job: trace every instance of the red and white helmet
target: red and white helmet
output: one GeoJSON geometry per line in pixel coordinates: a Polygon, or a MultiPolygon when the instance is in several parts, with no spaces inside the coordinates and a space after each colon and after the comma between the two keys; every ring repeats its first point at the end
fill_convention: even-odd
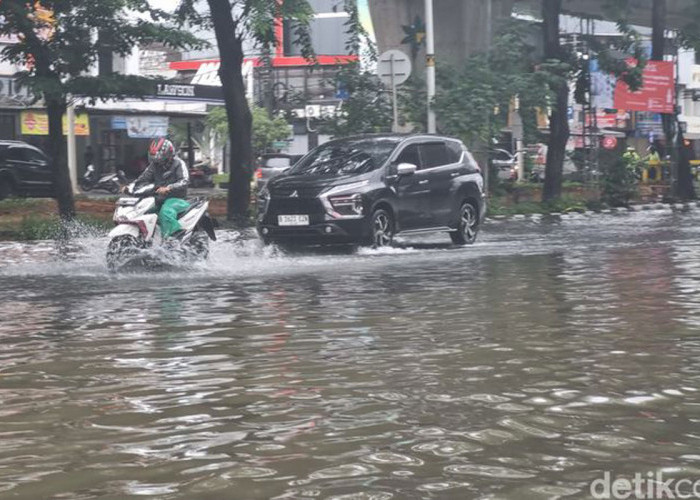
{"type": "Polygon", "coordinates": [[[148,153],[149,162],[153,163],[156,167],[164,168],[170,165],[175,156],[175,148],[172,142],[165,138],[157,138],[152,141],[149,148],[148,153]]]}

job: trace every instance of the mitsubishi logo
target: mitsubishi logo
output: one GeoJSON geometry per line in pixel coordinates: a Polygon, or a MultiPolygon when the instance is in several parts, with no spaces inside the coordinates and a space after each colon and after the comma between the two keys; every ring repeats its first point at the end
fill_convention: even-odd
{"type": "Polygon", "coordinates": [[[297,190],[294,190],[290,195],[289,197],[292,198],[297,198],[299,197],[298,192],[297,190]]]}

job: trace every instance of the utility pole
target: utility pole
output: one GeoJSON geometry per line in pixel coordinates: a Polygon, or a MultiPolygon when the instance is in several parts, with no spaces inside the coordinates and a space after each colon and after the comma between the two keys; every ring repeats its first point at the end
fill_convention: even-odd
{"type": "Polygon", "coordinates": [[[70,95],[69,98],[69,102],[66,110],[67,132],[67,160],[71,184],[71,188],[74,194],[79,194],[77,183],[77,160],[76,147],[75,124],[75,106],[70,95]]]}
{"type": "Polygon", "coordinates": [[[433,0],[425,0],[426,43],[426,75],[427,97],[427,133],[436,133],[436,119],[434,111],[432,108],[432,101],[435,95],[435,65],[434,42],[433,0]]]}

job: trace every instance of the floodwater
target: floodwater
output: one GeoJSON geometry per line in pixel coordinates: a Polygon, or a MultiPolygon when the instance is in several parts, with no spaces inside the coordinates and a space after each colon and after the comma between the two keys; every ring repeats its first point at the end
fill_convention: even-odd
{"type": "Polygon", "coordinates": [[[609,470],[614,477],[661,470],[667,477],[700,479],[700,211],[660,211],[490,223],[476,245],[463,249],[425,243],[446,241],[442,236],[386,251],[284,253],[230,233],[214,246],[208,266],[110,276],[103,261],[105,239],[83,238],[64,260],[49,243],[0,245],[0,499],[110,499],[135,498],[179,499],[328,498],[344,499],[479,498],[537,499],[590,496],[589,484],[609,470]]]}

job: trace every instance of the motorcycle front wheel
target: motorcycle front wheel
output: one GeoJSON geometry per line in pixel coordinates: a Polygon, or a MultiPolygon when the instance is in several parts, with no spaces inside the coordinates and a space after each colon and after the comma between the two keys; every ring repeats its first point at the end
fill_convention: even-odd
{"type": "Polygon", "coordinates": [[[209,255],[209,238],[205,231],[197,230],[192,235],[188,242],[186,243],[187,247],[187,252],[193,260],[206,260],[209,255]]]}
{"type": "Polygon", "coordinates": [[[82,190],[86,192],[91,191],[93,187],[92,184],[91,184],[86,181],[82,181],[82,179],[79,183],[80,186],[82,190]]]}
{"type": "Polygon", "coordinates": [[[110,242],[108,246],[106,257],[107,266],[110,272],[114,272],[121,268],[124,264],[128,263],[138,252],[140,248],[137,238],[131,235],[121,235],[113,238],[110,242]]]}

